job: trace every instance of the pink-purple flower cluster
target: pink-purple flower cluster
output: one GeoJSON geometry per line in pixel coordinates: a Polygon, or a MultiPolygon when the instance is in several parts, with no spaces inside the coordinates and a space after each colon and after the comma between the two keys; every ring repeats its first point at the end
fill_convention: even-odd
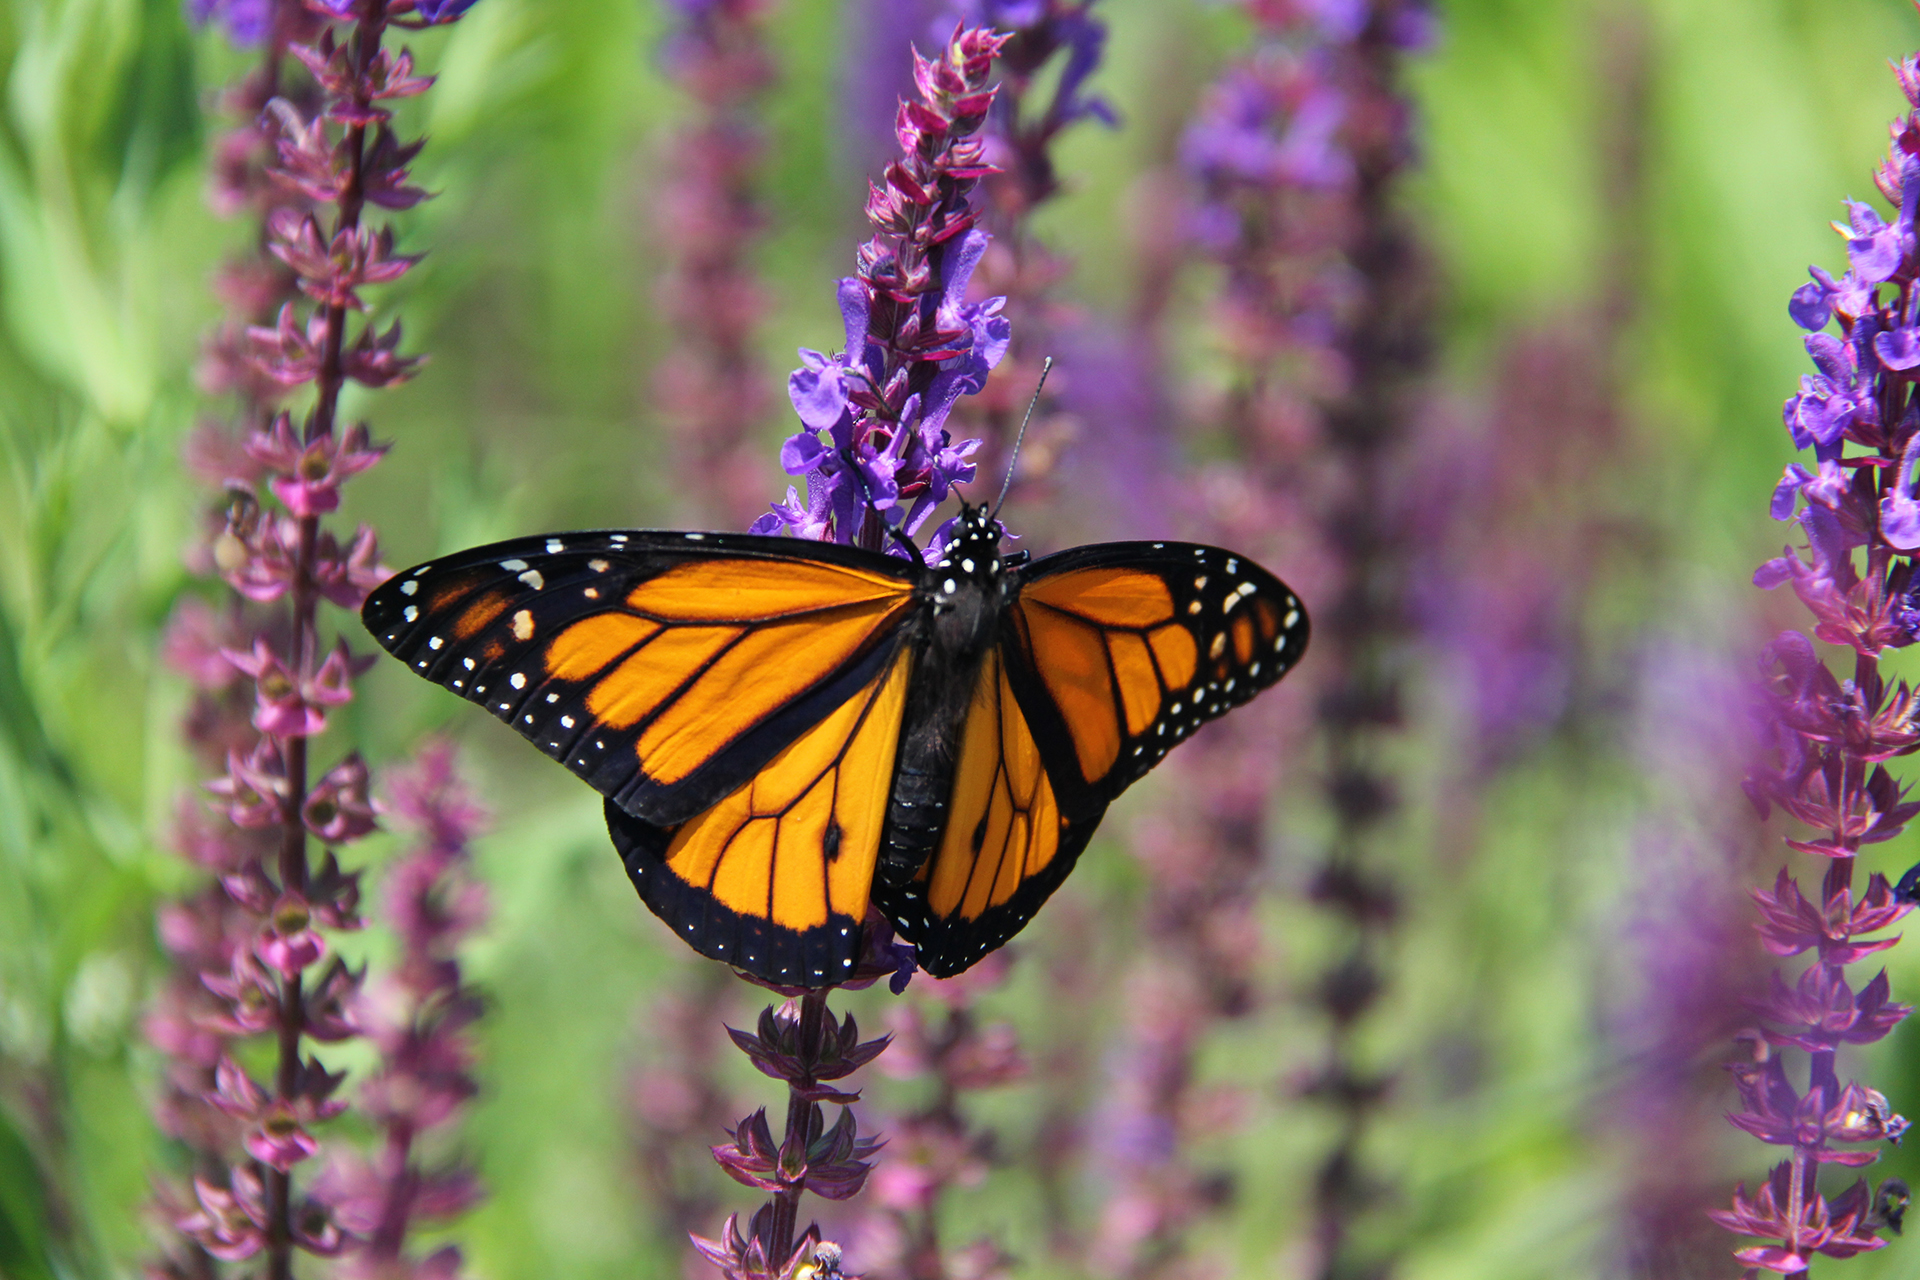
{"type": "MultiPolygon", "coordinates": [[[[1181,158],[1196,196],[1186,227],[1193,244],[1225,270],[1216,324],[1234,375],[1213,427],[1234,448],[1233,474],[1206,478],[1209,533],[1254,555],[1271,555],[1315,529],[1330,638],[1316,676],[1330,834],[1307,893],[1338,922],[1338,950],[1310,996],[1328,1031],[1324,1059],[1294,1083],[1296,1093],[1336,1112],[1339,1136],[1315,1174],[1310,1274],[1384,1273],[1391,1262],[1356,1252],[1354,1225],[1381,1202],[1383,1181],[1360,1158],[1369,1120],[1393,1082],[1353,1054],[1354,1031],[1387,989],[1383,940],[1398,916],[1398,894],[1372,852],[1398,804],[1383,742],[1400,724],[1405,549],[1387,485],[1409,431],[1412,387],[1424,353],[1426,317],[1418,252],[1395,207],[1397,183],[1412,158],[1411,106],[1399,79],[1403,56],[1427,41],[1428,9],[1420,0],[1246,0],[1257,42],[1212,88],[1182,140],[1181,158]]],[[[1217,727],[1186,762],[1194,777],[1180,819],[1139,844],[1159,880],[1155,924],[1171,962],[1141,982],[1167,1005],[1196,1005],[1212,1018],[1236,1017],[1258,993],[1251,980],[1259,930],[1246,905],[1263,869],[1262,820],[1278,768],[1269,745],[1282,735],[1240,721],[1217,727]]],[[[1201,1171],[1182,1166],[1185,1068],[1205,1027],[1205,1018],[1163,1018],[1138,1029],[1135,1125],[1174,1135],[1158,1154],[1135,1158],[1110,1206],[1109,1241],[1125,1241],[1127,1261],[1184,1248],[1183,1236],[1208,1203],[1201,1171]]]]}
{"type": "Polygon", "coordinates": [[[401,945],[397,960],[362,990],[352,1009],[358,1032],[378,1051],[378,1065],[360,1087],[360,1107],[380,1136],[369,1156],[337,1149],[315,1184],[317,1197],[332,1207],[337,1221],[359,1241],[344,1272],[368,1280],[447,1280],[458,1273],[461,1251],[449,1244],[420,1259],[404,1252],[410,1230],[422,1221],[442,1220],[465,1211],[480,1195],[470,1163],[451,1152],[419,1153],[432,1134],[452,1124],[476,1090],[468,1030],[481,1012],[479,998],[463,981],[455,949],[486,918],[486,893],[470,876],[468,844],[484,816],[456,777],[451,747],[435,743],[422,750],[412,766],[387,777],[388,810],[402,827],[414,831],[417,843],[385,873],[383,915],[401,945]]]}
{"type": "Polygon", "coordinates": [[[995,1134],[977,1126],[967,1112],[966,1095],[1020,1081],[1030,1069],[1012,1025],[982,1024],[973,1007],[979,997],[1004,982],[1012,959],[1001,950],[955,978],[927,981],[922,990],[934,1000],[897,1005],[893,1020],[893,1046],[881,1069],[894,1077],[925,1081],[933,1087],[925,1105],[891,1120],[887,1153],[874,1172],[872,1200],[881,1213],[868,1215],[856,1239],[862,1273],[875,1277],[1001,1276],[1011,1261],[995,1241],[985,1236],[955,1248],[942,1236],[942,1211],[945,1194],[954,1187],[976,1185],[985,1177],[996,1156],[995,1134]]]}
{"type": "Polygon", "coordinates": [[[788,474],[807,477],[806,499],[794,488],[752,527],[758,533],[789,531],[802,537],[892,551],[888,530],[911,538],[954,485],[973,478],[976,440],[954,444],[944,425],[958,398],[979,391],[1007,348],[1011,332],[998,298],[968,303],[967,286],[989,243],[969,194],[991,170],[979,134],[996,95],[987,78],[1007,37],[961,25],[936,61],[913,53],[917,100],[901,102],[895,123],[902,154],[887,166],[881,185],[871,185],[866,214],[877,233],[859,249],[857,275],[840,281],[838,293],[847,346],[834,356],[803,349],[803,364],[789,379],[789,397],[804,428],[786,441],[781,461],[788,474]]]}
{"type": "Polygon", "coordinates": [[[1864,202],[1849,202],[1849,220],[1836,226],[1846,240],[1849,269],[1837,280],[1816,266],[1788,305],[1816,368],[1784,406],[1785,424],[1797,448],[1813,450],[1815,467],[1789,465],[1771,503],[1774,518],[1797,521],[1808,541],[1805,557],[1790,547],[1754,574],[1761,587],[1789,585],[1815,618],[1814,637],[1850,652],[1853,672],[1845,680],[1832,673],[1813,641],[1799,631],[1780,634],[1763,654],[1764,700],[1759,722],[1771,760],[1748,776],[1747,793],[1763,816],[1777,808],[1813,831],[1788,846],[1826,861],[1817,896],[1810,900],[1784,867],[1769,890],[1756,891],[1762,942],[1776,957],[1808,956],[1811,962],[1791,983],[1777,973],[1755,1006],[1763,1026],[1749,1037],[1749,1059],[1731,1065],[1743,1105],[1731,1122],[1763,1141],[1791,1149],[1755,1194],[1738,1189],[1732,1209],[1712,1215],[1730,1230],[1779,1241],[1736,1252],[1743,1264],[1788,1275],[1805,1273],[1816,1253],[1839,1258],[1881,1248],[1904,1203],[1904,1185],[1876,1199],[1863,1178],[1830,1198],[1817,1185],[1821,1167],[1871,1164],[1879,1153],[1850,1145],[1898,1140],[1908,1125],[1877,1091],[1839,1076],[1840,1047],[1879,1042],[1912,1010],[1892,1000],[1885,970],[1856,987],[1845,970],[1898,940],[1868,937],[1904,918],[1916,898],[1906,879],[1896,888],[1877,872],[1856,890],[1856,861],[1864,846],[1894,839],[1920,811],[1885,762],[1920,750],[1912,690],[1879,668],[1887,651],[1913,644],[1912,553],[1920,548],[1920,505],[1912,492],[1914,458],[1920,455],[1920,409],[1911,372],[1920,362],[1914,310],[1920,262],[1914,219],[1920,204],[1920,55],[1895,67],[1911,110],[1893,124],[1890,155],[1875,173],[1876,186],[1901,211],[1890,224],[1864,202]],[[1793,1083],[1783,1049],[1808,1055],[1804,1089],[1793,1083]]]}
{"type": "MultiPolygon", "coordinates": [[[[403,861],[390,898],[421,906],[400,923],[409,963],[372,986],[336,952],[329,934],[360,928],[360,874],[343,870],[335,852],[376,829],[368,766],[350,749],[320,773],[314,745],[368,662],[322,632],[321,602],[353,611],[384,576],[373,531],[363,526],[344,540],[321,524],[338,507],[340,486],[384,455],[362,423],[342,429],[335,414],[345,381],[381,387],[406,376],[417,360],[397,356],[398,328],[364,323],[349,342],[349,314],[368,310],[360,289],[398,279],[416,259],[393,254],[391,233],[360,224],[365,204],[404,209],[425,196],[405,180],[417,145],[397,141],[385,102],[422,93],[431,82],[381,44],[386,27],[444,21],[466,6],[385,0],[306,5],[269,0],[252,20],[238,3],[197,9],[268,41],[265,65],[234,98],[257,116],[217,150],[215,203],[261,216],[267,256],[228,269],[223,290],[236,313],[209,344],[202,373],[211,389],[239,393],[239,434],[204,427],[188,448],[194,467],[226,492],[223,513],[192,561],[233,588],[221,606],[186,601],[170,626],[166,656],[198,687],[187,735],[205,761],[223,773],[205,785],[212,804],[184,809],[177,843],[215,882],[194,896],[160,909],[160,933],[178,971],[148,1019],[149,1035],[171,1060],[160,1121],[195,1154],[191,1193],[162,1192],[175,1244],[154,1275],[209,1275],[215,1264],[260,1258],[272,1280],[291,1276],[295,1253],[345,1258],[356,1275],[452,1274],[447,1256],[415,1264],[398,1250],[411,1217],[464,1204],[449,1183],[383,1157],[369,1166],[380,1192],[339,1153],[319,1177],[304,1176],[323,1149],[317,1127],[346,1109],[341,1076],[311,1052],[314,1045],[370,1036],[383,1064],[363,1093],[366,1110],[389,1138],[442,1124],[465,1067],[458,1031],[473,1011],[443,950],[464,924],[437,920],[447,868],[424,853],[403,861]],[[313,86],[280,92],[288,54],[311,72],[313,86]],[[270,1040],[268,1078],[249,1072],[254,1037],[270,1040]],[[277,409],[283,398],[311,387],[307,410],[277,409]],[[430,950],[437,968],[413,962],[430,950]]],[[[429,847],[451,859],[472,818],[445,790],[401,807],[419,817],[434,809],[429,847]]]]}

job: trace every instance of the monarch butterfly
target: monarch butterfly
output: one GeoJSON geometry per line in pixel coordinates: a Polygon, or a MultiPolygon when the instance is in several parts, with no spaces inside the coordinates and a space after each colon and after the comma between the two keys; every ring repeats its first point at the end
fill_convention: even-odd
{"type": "Polygon", "coordinates": [[[1000,552],[1001,528],[984,507],[966,506],[935,565],[846,546],[779,537],[655,531],[567,533],[507,541],[431,561],[394,576],[367,598],[362,620],[384,647],[420,675],[486,707],[603,794],[610,834],[643,901],[694,949],[771,983],[829,986],[854,968],[870,901],[916,949],[918,965],[938,978],[962,971],[1017,933],[1065,878],[1112,800],[1196,728],[1277,682],[1305,652],[1309,622],[1295,593],[1254,562],[1219,548],[1163,541],[1085,545],[1034,561],[1000,552]]]}

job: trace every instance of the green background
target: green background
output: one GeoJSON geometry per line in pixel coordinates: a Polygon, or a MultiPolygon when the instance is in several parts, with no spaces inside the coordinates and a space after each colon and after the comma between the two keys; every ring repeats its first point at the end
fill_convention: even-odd
{"type": "MultiPolygon", "coordinates": [[[[1733,1050],[1647,1040],[1645,1014],[1689,982],[1686,950],[1646,942],[1660,922],[1713,919],[1779,861],[1708,746],[1738,733],[1709,676],[1659,683],[1647,655],[1682,651],[1723,672],[1797,617],[1791,600],[1755,598],[1748,575],[1783,539],[1764,502],[1790,452],[1777,409],[1806,365],[1783,304],[1811,261],[1837,266],[1842,196],[1866,197],[1899,97],[1885,62],[1920,44],[1920,18],[1896,0],[1453,0],[1412,76],[1425,161],[1406,198],[1442,281],[1434,401],[1471,420],[1503,391],[1504,354],[1525,334],[1582,334],[1603,299],[1624,300],[1628,319],[1602,350],[1627,426],[1603,457],[1526,495],[1532,520],[1600,519],[1620,532],[1578,575],[1585,697],[1517,759],[1484,776],[1459,769],[1444,665],[1416,663],[1419,714],[1394,759],[1410,806],[1386,845],[1409,900],[1391,996],[1363,1045],[1406,1077],[1367,1154],[1401,1186],[1369,1231],[1400,1250],[1408,1278],[1681,1274],[1674,1259],[1633,1260],[1626,1210],[1683,1165],[1699,1184],[1655,1197],[1686,1219],[1772,1155],[1716,1120],[1733,1098],[1715,1065],[1733,1050]],[[1677,1122],[1649,1122],[1649,1062],[1678,1082],[1677,1122]],[[1619,140],[1635,155],[1620,197],[1619,140]]],[[[215,263],[252,233],[212,217],[204,198],[211,93],[247,64],[214,34],[188,31],[175,0],[0,0],[0,983],[0,1276],[130,1275],[145,1248],[148,1171],[179,1163],[145,1116],[159,1064],[138,1034],[138,1009],[160,974],[151,907],[191,881],[162,839],[177,797],[195,782],[176,728],[188,690],[155,661],[159,630],[189,581],[180,558],[210,500],[179,467],[180,441],[204,405],[191,376],[215,263]]],[[[670,338],[651,303],[659,266],[647,212],[664,138],[688,106],[658,71],[659,8],[604,0],[483,0],[459,26],[411,41],[440,82],[410,120],[431,136],[416,173],[440,198],[398,220],[403,248],[430,256],[381,302],[432,361],[413,385],[351,402],[395,448],[387,463],[349,489],[345,518],[375,522],[394,566],[515,532],[669,520],[676,486],[647,383],[670,338]]],[[[480,1099],[464,1131],[491,1198],[453,1231],[480,1277],[677,1275],[637,1186],[624,1082],[648,1052],[648,1000],[693,980],[697,967],[638,906],[603,836],[597,798],[452,699],[382,668],[322,751],[354,742],[385,763],[433,728],[450,729],[496,819],[475,853],[496,914],[467,957],[486,998],[480,1099]]],[[[1330,1131],[1277,1087],[1321,1032],[1291,992],[1333,955],[1325,929],[1290,896],[1314,833],[1309,759],[1293,774],[1273,856],[1271,1004],[1207,1042],[1201,1080],[1241,1087],[1248,1106],[1234,1129],[1191,1157],[1235,1174],[1236,1195],[1194,1238],[1238,1275],[1293,1274],[1306,1181],[1330,1131]]],[[[1069,192],[1039,216],[1035,233],[1078,265],[1062,292],[1094,317],[1124,312],[1133,294],[1132,194],[1165,161],[1200,87],[1247,36],[1234,11],[1195,0],[1102,0],[1112,44],[1096,81],[1126,125],[1075,129],[1058,148],[1069,192]]],[[[797,347],[838,344],[832,281],[850,269],[863,187],[836,138],[857,39],[833,0],[784,0],[770,21],[784,79],[768,102],[765,368],[777,387],[797,347]]],[[[1120,973],[1146,885],[1124,836],[1156,799],[1151,785],[1121,807],[1052,911],[1095,923],[1055,937],[1045,914],[1022,938],[1014,978],[985,1003],[1041,1053],[1071,1035],[1097,1069],[1124,1015],[1120,973]],[[1047,980],[1063,944],[1090,949],[1101,999],[1064,1021],[1047,980]]],[[[1006,1166],[949,1198],[946,1238],[998,1237],[1034,1276],[1075,1270],[1051,1254],[1029,1147],[1052,1093],[1041,1080],[980,1097],[975,1114],[1000,1131],[1006,1166]]],[[[1206,270],[1184,276],[1170,324],[1177,395],[1207,385],[1206,270]]],[[[1905,1028],[1847,1069],[1920,1111],[1920,1042],[1905,1028]]],[[[1913,1247],[1901,1243],[1843,1266],[1857,1276],[1920,1275],[1913,1247]]],[[[1072,1178],[1075,1221],[1090,1223],[1105,1189],[1094,1160],[1072,1178]]],[[[925,1086],[879,1079],[870,1092],[880,1122],[925,1086]]],[[[1895,874],[1918,856],[1912,836],[1873,849],[1867,865],[1895,874]]],[[[1920,990],[1920,950],[1889,953],[1896,996],[1920,990]]],[[[742,1114],[772,1091],[739,1067],[742,1114]]],[[[885,997],[853,999],[868,1026],[885,1023],[885,997]]],[[[381,836],[354,851],[376,865],[396,849],[381,836]]],[[[788,426],[778,414],[763,427],[769,458],[788,426]]],[[[712,1173],[723,1203],[752,1205],[712,1173]]]]}

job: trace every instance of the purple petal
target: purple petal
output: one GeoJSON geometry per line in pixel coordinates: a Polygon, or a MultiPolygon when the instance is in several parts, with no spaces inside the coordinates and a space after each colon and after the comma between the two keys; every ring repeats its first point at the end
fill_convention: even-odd
{"type": "Polygon", "coordinates": [[[1844,525],[1835,514],[1823,507],[1813,506],[1802,512],[1801,526],[1807,533],[1818,564],[1831,574],[1831,567],[1847,563],[1852,546],[1859,545],[1858,539],[1850,538],[1844,525]]]}
{"type": "Polygon", "coordinates": [[[1904,327],[1892,331],[1875,334],[1873,341],[1874,349],[1884,367],[1893,370],[1905,370],[1920,365],[1920,329],[1904,327]]]}
{"type": "Polygon", "coordinates": [[[867,285],[859,278],[843,278],[838,284],[837,297],[843,320],[846,344],[845,349],[847,364],[852,365],[864,363],[871,303],[867,285]]]}
{"type": "Polygon", "coordinates": [[[1771,500],[1770,513],[1775,520],[1787,520],[1792,517],[1798,494],[1813,477],[1806,469],[1798,464],[1789,464],[1771,500]]]}
{"type": "Polygon", "coordinates": [[[1765,562],[1757,568],[1753,576],[1754,585],[1763,589],[1772,590],[1792,580],[1794,574],[1789,562],[1791,551],[1785,557],[1765,562]]]}
{"type": "Polygon", "coordinates": [[[1849,226],[1855,238],[1867,238],[1884,229],[1887,225],[1871,205],[1864,202],[1848,200],[1849,226]]]}
{"type": "Polygon", "coordinates": [[[1817,332],[1825,328],[1832,317],[1831,290],[1814,282],[1808,282],[1795,291],[1789,302],[1788,309],[1790,317],[1796,325],[1808,331],[1817,332]]]}
{"type": "Polygon", "coordinates": [[[957,308],[963,301],[966,289],[971,277],[992,238],[984,231],[977,228],[966,233],[960,245],[946,255],[943,261],[943,300],[957,308]]]}
{"type": "Polygon", "coordinates": [[[1816,333],[1810,335],[1803,341],[1806,351],[1822,374],[1834,384],[1844,386],[1852,382],[1852,369],[1845,344],[1831,335],[1816,333]]]}
{"type": "Polygon", "coordinates": [[[802,475],[817,468],[823,455],[831,454],[815,432],[810,429],[795,434],[784,441],[781,452],[781,462],[784,470],[791,475],[802,475]]]}
{"type": "Polygon", "coordinates": [[[1884,282],[1896,274],[1904,258],[1902,238],[1897,227],[1888,227],[1869,236],[1848,240],[1849,261],[1855,276],[1867,283],[1884,282]]]}
{"type": "Polygon", "coordinates": [[[847,410],[847,393],[842,369],[838,363],[815,352],[803,349],[800,354],[805,364],[791,374],[789,380],[789,396],[796,413],[804,424],[812,430],[829,430],[841,421],[847,410]]]}

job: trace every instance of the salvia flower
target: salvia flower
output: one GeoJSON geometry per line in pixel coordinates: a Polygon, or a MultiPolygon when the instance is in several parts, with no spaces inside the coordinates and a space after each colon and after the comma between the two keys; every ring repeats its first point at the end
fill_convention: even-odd
{"type": "MultiPolygon", "coordinates": [[[[169,631],[167,654],[197,688],[187,738],[207,768],[224,772],[204,786],[211,805],[182,818],[177,843],[217,878],[193,898],[160,908],[161,937],[179,971],[148,1020],[149,1035],[170,1059],[160,1121],[194,1150],[193,1192],[162,1190],[162,1211],[178,1235],[156,1274],[219,1275],[214,1264],[259,1258],[263,1275],[289,1277],[296,1252],[345,1260],[346,1273],[396,1275],[410,1221],[472,1200],[463,1170],[425,1171],[409,1156],[415,1135],[447,1121],[468,1093],[462,1033],[476,1011],[447,949],[479,912],[450,906],[425,943],[403,928],[405,963],[373,983],[335,954],[333,935],[360,927],[360,873],[343,869],[335,851],[371,834],[379,823],[369,767],[355,750],[323,758],[321,742],[369,661],[327,634],[322,603],[352,611],[385,576],[370,528],[341,539],[321,522],[339,507],[341,486],[385,455],[364,424],[343,428],[336,413],[342,384],[387,385],[418,362],[398,355],[399,328],[360,322],[364,288],[396,281],[418,258],[394,253],[391,231],[362,225],[366,205],[403,209],[424,195],[406,184],[405,167],[419,147],[393,138],[382,102],[420,94],[431,83],[381,44],[394,20],[444,21],[466,6],[371,0],[335,5],[235,0],[194,9],[266,44],[265,65],[234,95],[255,121],[221,148],[216,204],[261,216],[261,254],[229,269],[223,293],[234,310],[207,347],[207,384],[239,395],[237,429],[202,428],[192,440],[190,462],[223,492],[223,511],[189,561],[233,588],[221,607],[185,603],[169,631]],[[313,1044],[368,1037],[382,1058],[359,1098],[386,1141],[369,1168],[400,1186],[371,1218],[333,1170],[355,1166],[326,1130],[350,1102],[344,1079],[308,1052],[313,1044]],[[282,397],[311,388],[305,410],[280,409],[282,397]],[[293,60],[307,67],[314,83],[290,85],[293,60]],[[243,1042],[268,1037],[263,1053],[243,1042]],[[264,1077],[246,1064],[272,1062],[264,1077]]],[[[472,896],[458,881],[459,849],[436,845],[434,873],[422,876],[418,857],[400,862],[388,892],[454,904],[472,896]]],[[[453,1276],[444,1252],[421,1273],[453,1276]]],[[[442,814],[436,830],[464,830],[465,820],[442,814]]]]}
{"type": "MultiPolygon", "coordinates": [[[[1399,725],[1407,592],[1402,522],[1379,481],[1398,470],[1425,341],[1418,253],[1395,206],[1397,181],[1412,160],[1410,103],[1401,86],[1400,62],[1425,36],[1425,5],[1415,0],[1247,0],[1256,43],[1213,84],[1182,138],[1180,157],[1193,196],[1184,227],[1188,244],[1224,269],[1215,327],[1233,378],[1210,427],[1233,447],[1234,463],[1201,477],[1207,532],[1258,556],[1316,530],[1333,637],[1317,697],[1331,832],[1306,894],[1339,923],[1340,948],[1310,995],[1328,1030],[1324,1060],[1293,1083],[1295,1093],[1336,1112],[1339,1136],[1316,1170],[1308,1274],[1386,1274],[1392,1261],[1356,1250],[1354,1225],[1382,1200],[1383,1180],[1361,1161],[1369,1117],[1390,1096],[1392,1081],[1352,1054],[1354,1031],[1387,990],[1383,941],[1400,915],[1393,879],[1371,865],[1381,830],[1398,805],[1383,738],[1399,725]]],[[[1240,1016],[1259,995],[1252,980],[1260,932],[1247,903],[1264,867],[1263,821],[1278,765],[1268,744],[1281,735],[1239,721],[1218,726],[1185,765],[1194,772],[1178,818],[1136,843],[1161,896],[1148,928],[1169,962],[1142,967],[1136,1000],[1160,1012],[1131,1030],[1126,1076],[1114,1092],[1129,1143],[1100,1246],[1110,1266],[1140,1268],[1192,1248],[1194,1223],[1215,1205],[1207,1179],[1186,1161],[1199,1109],[1185,1093],[1191,1059],[1211,1020],[1240,1016]]]]}
{"type": "Polygon", "coordinates": [[[759,512],[765,466],[752,439],[770,407],[753,335],[767,302],[753,267],[756,245],[768,222],[757,190],[766,134],[758,113],[761,100],[774,81],[777,69],[764,30],[771,0],[703,0],[676,5],[681,20],[663,46],[661,61],[669,77],[693,99],[697,114],[669,140],[666,181],[655,196],[655,220],[667,264],[656,289],[675,341],[656,369],[655,386],[677,458],[675,468],[692,520],[746,522],[759,512]]]}
{"type": "Polygon", "coordinates": [[[1776,971],[1752,1009],[1760,1020],[1748,1058],[1730,1065],[1743,1107],[1730,1122],[1763,1142],[1788,1149],[1756,1194],[1737,1189],[1732,1208],[1711,1215],[1727,1229],[1780,1242],[1735,1252],[1748,1268],[1803,1275],[1817,1254],[1840,1259],[1884,1247],[1907,1193],[1891,1179],[1877,1198],[1863,1178],[1830,1197],[1819,1188],[1820,1167],[1869,1165],[1879,1152],[1854,1145],[1897,1141],[1909,1125],[1877,1090],[1838,1076],[1839,1048],[1879,1042],[1912,1011],[1893,997],[1885,969],[1858,983],[1846,969],[1890,947],[1898,937],[1873,936],[1904,918],[1916,899],[1905,879],[1898,888],[1876,873],[1859,896],[1854,887],[1856,861],[1865,846],[1893,839],[1920,811],[1886,763],[1920,749],[1910,688],[1881,674],[1883,655],[1913,643],[1912,553],[1920,547],[1920,515],[1911,492],[1920,425],[1908,372],[1920,362],[1910,311],[1920,264],[1913,223],[1920,200],[1920,87],[1911,58],[1895,69],[1911,110],[1893,125],[1893,147],[1875,176],[1880,192],[1900,210],[1891,222],[1863,202],[1849,201],[1847,220],[1833,224],[1844,240],[1849,269],[1838,279],[1817,268],[1789,300],[1788,317],[1809,333],[1804,344],[1814,367],[1782,410],[1794,447],[1813,451],[1813,465],[1789,464],[1768,505],[1774,519],[1796,523],[1807,539],[1807,556],[1790,547],[1755,573],[1756,586],[1790,585],[1814,618],[1813,637],[1851,656],[1851,676],[1841,679],[1807,635],[1786,631],[1764,650],[1758,725],[1770,758],[1749,774],[1746,792],[1763,817],[1776,808],[1813,831],[1787,845],[1825,862],[1819,890],[1811,899],[1784,867],[1769,890],[1755,891],[1761,940],[1776,957],[1809,956],[1810,963],[1791,981],[1776,971]],[[1784,1049],[1807,1055],[1803,1088],[1790,1071],[1784,1049]]]}
{"type": "Polygon", "coordinates": [[[847,345],[837,354],[802,351],[803,366],[789,378],[789,397],[802,426],[781,451],[783,468],[807,482],[804,500],[796,488],[752,526],[760,534],[789,530],[813,538],[903,553],[888,543],[887,529],[911,538],[955,484],[972,479],[974,440],[955,445],[944,425],[958,398],[978,392],[1007,349],[1011,326],[1000,313],[1002,299],[967,302],[968,285],[989,241],[969,197],[976,184],[991,172],[979,134],[995,95],[987,77],[1006,37],[962,25],[935,61],[913,52],[917,100],[900,103],[895,125],[901,153],[870,188],[866,214],[876,233],[858,252],[858,274],[839,283],[838,298],[847,345]]]}

